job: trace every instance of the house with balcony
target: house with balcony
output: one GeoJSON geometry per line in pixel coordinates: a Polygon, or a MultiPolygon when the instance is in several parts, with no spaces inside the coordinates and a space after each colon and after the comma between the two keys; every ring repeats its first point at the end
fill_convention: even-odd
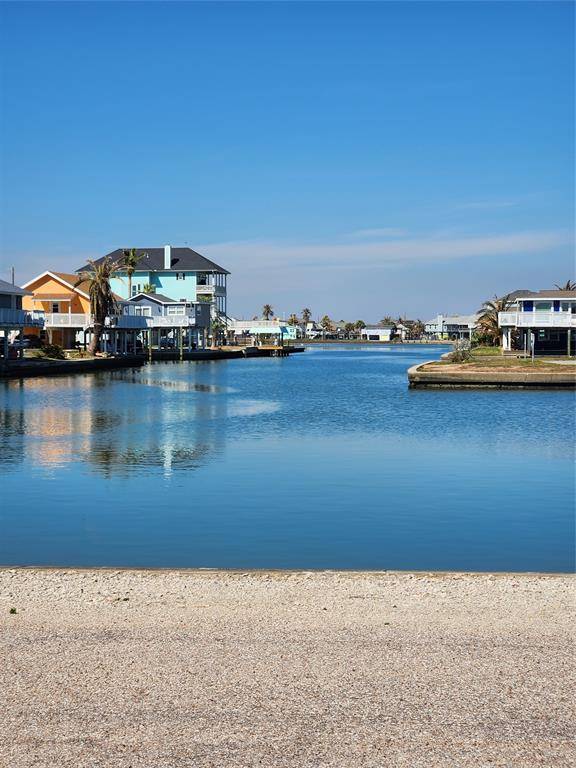
{"type": "MultiPolygon", "coordinates": [[[[40,331],[44,324],[43,312],[28,310],[23,306],[23,299],[29,296],[31,292],[0,279],[0,356],[4,362],[9,359],[9,352],[10,344],[19,336],[23,335],[26,328],[33,328],[40,331]]],[[[23,346],[18,353],[22,357],[23,346]]]]}
{"type": "Polygon", "coordinates": [[[211,315],[210,304],[206,302],[177,301],[159,293],[142,293],[135,294],[129,301],[122,302],[122,311],[125,316],[139,317],[146,323],[151,346],[175,346],[180,344],[188,350],[205,347],[210,330],[211,315]]]}
{"type": "Polygon", "coordinates": [[[517,291],[512,294],[514,298],[512,305],[505,311],[499,313],[498,322],[502,330],[504,351],[519,350],[528,354],[543,355],[574,355],[576,351],[576,290],[545,289],[537,291],[517,291]]]}
{"type": "MultiPolygon", "coordinates": [[[[50,343],[57,344],[65,349],[73,349],[81,345],[85,347],[89,340],[93,324],[90,308],[89,286],[87,280],[77,285],[78,275],[47,270],[25,284],[26,294],[23,298],[23,306],[30,314],[41,312],[44,320],[43,329],[50,343]]],[[[137,333],[147,329],[146,321],[139,318],[124,316],[122,308],[123,302],[119,300],[118,313],[106,319],[104,342],[108,351],[119,352],[136,349],[137,333]]],[[[26,333],[41,335],[42,328],[28,324],[25,329],[26,333]]]]}
{"type": "Polygon", "coordinates": [[[227,330],[236,343],[253,344],[269,337],[275,341],[294,341],[302,336],[302,332],[299,326],[295,325],[291,325],[285,320],[277,318],[267,320],[265,319],[242,320],[236,319],[229,319],[227,325],[227,330]]]}
{"type": "MultiPolygon", "coordinates": [[[[129,279],[123,263],[123,249],[116,249],[95,262],[99,263],[108,258],[118,265],[115,276],[110,281],[113,292],[123,299],[128,300],[148,290],[152,290],[156,294],[174,298],[176,302],[205,303],[209,305],[212,317],[225,318],[227,313],[227,277],[230,272],[188,247],[174,247],[167,245],[163,247],[137,248],[136,253],[139,259],[136,269],[132,276],[131,295],[129,295],[129,279]]],[[[83,265],[77,272],[85,271],[87,267],[83,265]]]]}
{"type": "Polygon", "coordinates": [[[453,340],[465,338],[470,339],[476,328],[480,317],[479,313],[467,315],[447,315],[439,314],[434,318],[425,322],[425,334],[429,339],[444,340],[453,340]]]}
{"type": "MultiPolygon", "coordinates": [[[[24,307],[31,311],[43,311],[45,320],[44,329],[49,341],[66,349],[74,348],[86,329],[90,327],[90,301],[87,284],[83,283],[77,286],[78,275],[47,270],[26,283],[27,296],[23,300],[24,307]]],[[[29,328],[26,333],[35,333],[34,328],[29,328]]]]}

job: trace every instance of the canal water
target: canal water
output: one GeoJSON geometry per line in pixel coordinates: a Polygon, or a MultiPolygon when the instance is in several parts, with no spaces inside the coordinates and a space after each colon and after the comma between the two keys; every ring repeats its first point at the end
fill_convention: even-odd
{"type": "Polygon", "coordinates": [[[387,346],[353,347],[342,345],[310,349],[287,359],[230,360],[213,363],[157,363],[136,371],[0,383],[0,563],[24,565],[268,568],[423,569],[427,570],[570,571],[574,569],[574,394],[551,391],[409,391],[405,372],[410,365],[440,356],[443,347],[387,346]]]}

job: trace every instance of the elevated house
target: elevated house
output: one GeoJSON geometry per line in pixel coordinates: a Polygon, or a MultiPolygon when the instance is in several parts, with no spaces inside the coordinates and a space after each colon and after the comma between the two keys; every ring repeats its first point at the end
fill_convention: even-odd
{"type": "Polygon", "coordinates": [[[552,354],[557,355],[574,355],[576,351],[576,290],[544,289],[536,292],[527,290],[514,292],[512,306],[505,311],[499,313],[498,322],[503,334],[503,350],[508,351],[514,348],[538,355],[552,354]]]}
{"type": "Polygon", "coordinates": [[[468,315],[446,315],[440,314],[425,323],[425,334],[428,338],[440,340],[471,338],[478,324],[479,317],[479,313],[475,313],[468,315]]]}
{"type": "MultiPolygon", "coordinates": [[[[31,295],[29,291],[0,279],[0,356],[3,361],[9,360],[9,345],[29,327],[39,331],[43,328],[44,322],[43,312],[25,308],[23,300],[31,295]]],[[[22,357],[23,347],[19,347],[18,354],[22,357]]]]}
{"type": "MultiPolygon", "coordinates": [[[[175,302],[205,303],[209,305],[212,318],[225,317],[227,312],[227,277],[230,272],[188,247],[172,247],[168,245],[163,247],[137,248],[136,253],[139,259],[136,269],[132,276],[131,295],[129,295],[130,282],[123,261],[123,250],[119,248],[96,261],[97,265],[107,257],[118,265],[115,276],[111,280],[112,290],[125,301],[149,289],[159,295],[173,298],[175,302]]],[[[77,272],[83,271],[88,267],[82,266],[77,272]]]]}
{"type": "MultiPolygon", "coordinates": [[[[93,323],[93,319],[90,312],[90,300],[87,280],[77,285],[78,275],[47,270],[25,284],[26,294],[23,299],[23,306],[29,313],[41,312],[44,319],[43,328],[50,342],[67,349],[72,349],[81,345],[85,346],[89,340],[93,323]]],[[[122,300],[118,297],[118,314],[108,318],[105,342],[109,351],[126,351],[129,345],[131,349],[136,349],[136,335],[147,327],[146,321],[141,318],[123,316],[122,300]]],[[[37,325],[27,325],[25,331],[39,336],[42,329],[37,325]]]]}
{"type": "Polygon", "coordinates": [[[302,333],[300,327],[296,325],[290,325],[287,321],[277,318],[267,320],[263,319],[245,320],[229,319],[227,326],[228,334],[238,343],[252,343],[270,337],[276,341],[291,340],[291,341],[301,337],[302,333]]]}
{"type": "Polygon", "coordinates": [[[128,301],[123,303],[123,315],[139,317],[145,321],[150,335],[150,344],[160,348],[180,345],[188,350],[205,347],[207,337],[210,331],[210,304],[205,302],[176,301],[162,294],[156,293],[138,293],[128,301]]]}

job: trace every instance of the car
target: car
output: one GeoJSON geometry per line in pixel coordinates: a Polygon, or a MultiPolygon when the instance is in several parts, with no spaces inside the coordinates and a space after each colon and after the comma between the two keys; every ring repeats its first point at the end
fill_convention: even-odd
{"type": "Polygon", "coordinates": [[[11,344],[10,345],[11,348],[16,350],[27,349],[30,347],[30,343],[28,339],[17,339],[11,344]]]}
{"type": "Polygon", "coordinates": [[[29,342],[28,347],[30,349],[35,349],[43,347],[43,341],[38,335],[28,334],[23,337],[29,342]]]}

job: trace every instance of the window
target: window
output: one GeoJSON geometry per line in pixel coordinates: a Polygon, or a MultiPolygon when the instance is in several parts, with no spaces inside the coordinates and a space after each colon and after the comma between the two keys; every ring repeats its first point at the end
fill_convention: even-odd
{"type": "Polygon", "coordinates": [[[185,311],[185,307],[180,305],[169,305],[167,308],[167,314],[170,315],[184,315],[185,311]]]}
{"type": "Polygon", "coordinates": [[[135,315],[138,316],[151,316],[151,308],[149,307],[136,307],[135,310],[135,315]]]}
{"type": "Polygon", "coordinates": [[[176,280],[185,280],[185,273],[183,272],[177,272],[176,275],[176,280]]]}
{"type": "Polygon", "coordinates": [[[535,307],[536,311],[543,311],[548,312],[552,311],[552,303],[550,302],[536,302],[536,303],[535,307]]]}
{"type": "Polygon", "coordinates": [[[142,292],[142,284],[133,284],[132,287],[132,294],[130,295],[134,296],[142,292]]]}
{"type": "Polygon", "coordinates": [[[51,312],[54,313],[59,313],[60,311],[60,303],[58,302],[54,302],[52,303],[51,312]]]}
{"type": "Polygon", "coordinates": [[[562,303],[561,301],[561,311],[565,312],[569,312],[570,310],[570,303],[568,302],[563,301],[562,303]]]}

